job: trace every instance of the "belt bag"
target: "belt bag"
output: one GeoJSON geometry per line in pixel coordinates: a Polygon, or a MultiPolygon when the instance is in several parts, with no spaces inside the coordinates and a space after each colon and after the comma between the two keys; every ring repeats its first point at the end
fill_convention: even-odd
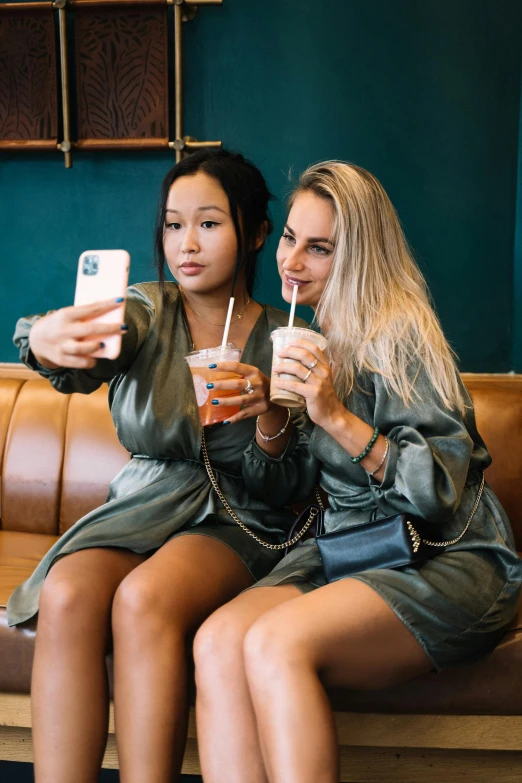
{"type": "Polygon", "coordinates": [[[429,539],[426,535],[434,528],[425,520],[405,514],[397,514],[328,534],[324,534],[324,519],[322,515],[318,516],[320,527],[315,537],[320,552],[325,576],[329,583],[368,570],[396,568],[425,561],[437,555],[447,547],[457,543],[467,532],[480,502],[484,486],[484,474],[482,478],[474,505],[465,527],[458,537],[450,541],[437,541],[429,539]]]}

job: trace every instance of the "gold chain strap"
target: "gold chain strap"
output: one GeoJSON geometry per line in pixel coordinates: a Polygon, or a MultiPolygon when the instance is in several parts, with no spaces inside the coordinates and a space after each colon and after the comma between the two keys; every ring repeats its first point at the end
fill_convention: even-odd
{"type": "MultiPolygon", "coordinates": [[[[275,551],[286,549],[299,541],[310,527],[319,512],[312,508],[308,519],[301,530],[289,541],[279,544],[270,544],[259,537],[244,524],[235,513],[228,503],[219,486],[212,469],[208,455],[204,431],[202,431],[201,445],[204,463],[211,483],[222,504],[236,524],[259,544],[268,549],[275,551]]],[[[450,541],[433,541],[422,539],[409,520],[408,529],[412,538],[414,552],[417,552],[421,542],[429,546],[444,548],[459,542],[466,533],[478,508],[482,496],[485,483],[483,472],[481,481],[475,502],[465,527],[458,537],[450,541]]],[[[315,486],[314,491],[319,507],[324,510],[323,504],[317,486],[315,486]]]]}
{"type": "Polygon", "coordinates": [[[482,496],[485,483],[484,473],[483,472],[481,481],[475,502],[465,527],[458,537],[450,541],[431,541],[422,539],[409,520],[408,523],[408,529],[413,541],[413,548],[414,552],[417,552],[421,543],[430,546],[443,548],[457,543],[465,535],[478,508],[482,496]]]}
{"type": "MultiPolygon", "coordinates": [[[[229,505],[218,484],[212,469],[208,455],[205,437],[203,430],[201,445],[204,463],[210,480],[213,487],[221,502],[231,517],[241,529],[253,538],[259,544],[268,549],[276,551],[285,549],[293,545],[299,541],[306,532],[318,514],[318,510],[312,508],[308,519],[301,530],[289,541],[282,544],[270,544],[259,537],[242,522],[229,505]]],[[[317,488],[315,488],[316,496],[322,508],[322,505],[317,488]]]]}

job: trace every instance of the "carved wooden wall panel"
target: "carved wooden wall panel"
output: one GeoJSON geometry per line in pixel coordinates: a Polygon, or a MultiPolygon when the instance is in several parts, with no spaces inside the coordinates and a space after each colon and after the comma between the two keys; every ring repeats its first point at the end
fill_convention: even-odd
{"type": "Polygon", "coordinates": [[[156,139],[164,144],[168,141],[168,65],[167,8],[126,9],[124,15],[117,9],[110,7],[103,9],[78,8],[74,11],[77,82],[78,140],[156,139]]]}
{"type": "Polygon", "coordinates": [[[24,10],[10,10],[0,15],[0,141],[56,147],[58,134],[57,84],[54,25],[52,8],[49,3],[49,8],[28,13],[24,10]]]}
{"type": "Polygon", "coordinates": [[[204,147],[221,147],[221,141],[199,141],[183,133],[182,93],[183,89],[182,24],[194,18],[199,5],[221,5],[223,0],[62,0],[23,0],[19,2],[0,1],[0,149],[55,149],[63,153],[66,168],[72,167],[72,150],[85,148],[106,149],[173,149],[178,162],[185,153],[204,147]],[[174,75],[169,95],[169,61],[174,75]],[[169,128],[169,104],[172,111],[173,126],[169,128]],[[56,45],[59,41],[59,83],[56,45]],[[71,83],[70,70],[76,73],[76,83],[71,83]]]}

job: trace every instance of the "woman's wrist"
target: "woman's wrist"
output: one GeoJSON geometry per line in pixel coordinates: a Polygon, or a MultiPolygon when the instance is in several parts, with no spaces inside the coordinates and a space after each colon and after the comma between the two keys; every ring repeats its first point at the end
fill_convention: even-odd
{"type": "Polygon", "coordinates": [[[382,480],[386,466],[389,450],[388,439],[380,433],[374,440],[375,429],[342,406],[342,410],[337,410],[329,419],[327,425],[320,425],[329,434],[347,451],[352,459],[364,453],[369,444],[373,440],[372,446],[368,452],[358,463],[370,474],[372,478],[378,481],[382,480]]]}
{"type": "Polygon", "coordinates": [[[261,426],[265,426],[268,428],[275,427],[282,422],[283,424],[286,419],[288,414],[288,410],[286,407],[282,407],[271,402],[269,408],[263,413],[258,416],[258,420],[261,426]]]}
{"type": "Polygon", "coordinates": [[[347,432],[351,430],[353,420],[357,418],[339,402],[338,406],[334,409],[325,422],[318,425],[333,437],[341,430],[347,432]]]}
{"type": "Polygon", "coordinates": [[[274,440],[284,435],[290,423],[291,415],[290,409],[287,409],[287,414],[284,425],[278,430],[274,434],[270,434],[262,431],[259,425],[260,416],[257,417],[256,422],[256,430],[258,435],[265,444],[270,441],[274,440]]]}
{"type": "Polygon", "coordinates": [[[34,352],[30,346],[30,351],[33,357],[37,363],[43,367],[48,370],[54,370],[59,369],[59,366],[50,361],[44,357],[34,352]]]}
{"type": "Polygon", "coordinates": [[[291,434],[292,426],[290,419],[290,409],[273,404],[271,404],[269,409],[264,413],[257,416],[256,429],[256,441],[259,447],[269,455],[277,458],[282,455],[286,447],[291,434]]]}
{"type": "Polygon", "coordinates": [[[45,368],[45,369],[52,370],[58,369],[58,366],[44,356],[39,353],[38,346],[39,341],[37,338],[37,333],[39,334],[40,325],[43,319],[39,318],[32,326],[29,335],[29,348],[32,355],[38,364],[45,368]],[[35,347],[35,342],[36,344],[36,350],[35,347]]]}

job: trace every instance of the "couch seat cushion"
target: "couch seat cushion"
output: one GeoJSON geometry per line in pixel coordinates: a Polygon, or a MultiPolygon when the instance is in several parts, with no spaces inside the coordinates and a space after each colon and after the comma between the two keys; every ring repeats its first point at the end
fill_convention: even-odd
{"type": "Polygon", "coordinates": [[[8,599],[15,587],[29,577],[38,563],[57,539],[57,536],[0,530],[0,692],[9,692],[28,693],[30,689],[30,681],[34,648],[36,622],[32,621],[19,628],[8,628],[5,607],[8,599]]]}
{"type": "Polygon", "coordinates": [[[0,607],[5,607],[8,599],[15,588],[29,577],[42,558],[56,541],[59,536],[0,530],[0,607]]]}
{"type": "MultiPolygon", "coordinates": [[[[330,695],[335,709],[353,712],[413,714],[522,714],[522,605],[517,617],[500,644],[492,654],[474,664],[437,674],[429,674],[407,683],[384,690],[374,691],[352,691],[341,689],[331,690],[330,695]]],[[[17,628],[8,628],[5,605],[13,589],[30,575],[39,561],[56,540],[56,536],[4,531],[0,531],[0,692],[29,693],[37,621],[33,620],[17,628]]],[[[109,679],[112,691],[112,654],[107,659],[109,679]]]]}

